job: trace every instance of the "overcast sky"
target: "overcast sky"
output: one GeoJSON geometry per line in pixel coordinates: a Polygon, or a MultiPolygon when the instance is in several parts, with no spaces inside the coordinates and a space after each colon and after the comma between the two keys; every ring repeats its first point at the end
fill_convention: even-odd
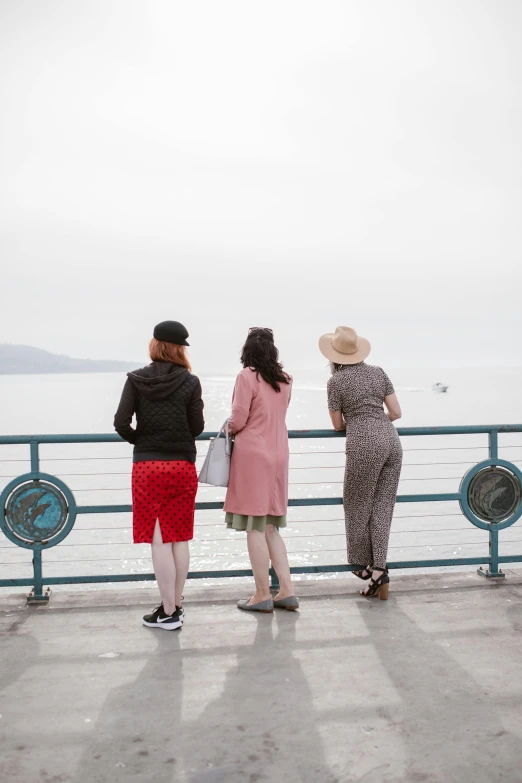
{"type": "Polygon", "coordinates": [[[248,326],[273,326],[287,366],[323,366],[316,339],[339,324],[353,326],[374,344],[373,360],[385,365],[521,364],[522,136],[522,3],[518,0],[313,0],[174,2],[151,0],[0,0],[0,249],[3,267],[0,342],[24,343],[80,357],[142,359],[155,322],[170,318],[183,321],[190,332],[195,371],[232,370],[248,326]]]}

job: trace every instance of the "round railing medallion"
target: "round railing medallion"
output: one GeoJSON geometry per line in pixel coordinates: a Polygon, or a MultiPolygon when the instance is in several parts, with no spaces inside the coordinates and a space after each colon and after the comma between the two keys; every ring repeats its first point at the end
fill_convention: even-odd
{"type": "Polygon", "coordinates": [[[504,467],[495,465],[481,470],[471,480],[468,490],[468,503],[473,513],[480,519],[493,524],[501,522],[512,516],[519,506],[521,497],[521,489],[519,480],[511,471],[504,467]]]}
{"type": "Polygon", "coordinates": [[[68,506],[66,498],[59,488],[45,481],[31,481],[18,486],[9,496],[5,508],[5,521],[15,536],[27,542],[43,542],[51,539],[61,532],[67,522],[68,512],[68,506]]]}

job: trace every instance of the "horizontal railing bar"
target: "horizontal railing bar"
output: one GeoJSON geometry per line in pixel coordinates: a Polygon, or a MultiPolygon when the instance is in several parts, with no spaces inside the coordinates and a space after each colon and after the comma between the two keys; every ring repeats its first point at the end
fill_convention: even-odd
{"type": "MultiPolygon", "coordinates": [[[[112,582],[154,581],[156,578],[154,574],[145,573],[141,574],[127,574],[101,575],[61,577],[45,577],[43,580],[43,585],[48,586],[64,584],[86,584],[112,582]]],[[[0,587],[21,586],[33,586],[33,580],[25,578],[15,579],[0,579],[0,587]]]]}
{"type": "Polygon", "coordinates": [[[437,502],[458,501],[462,499],[460,493],[442,493],[440,494],[430,494],[408,495],[398,495],[396,499],[396,503],[407,502],[437,502]]]}
{"type": "MultiPolygon", "coordinates": [[[[399,436],[420,436],[466,434],[486,434],[490,432],[506,433],[517,432],[522,432],[522,424],[505,425],[495,424],[490,425],[460,425],[425,427],[398,427],[397,429],[399,436]]],[[[338,432],[331,430],[289,430],[288,433],[290,439],[345,437],[345,431],[338,432]]],[[[214,437],[219,433],[210,433],[209,436],[214,437]]],[[[199,439],[205,439],[206,432],[199,439]]]]}
{"type": "Polygon", "coordinates": [[[288,500],[288,507],[293,507],[316,506],[323,505],[327,506],[332,505],[342,505],[342,498],[329,497],[327,498],[313,498],[291,499],[288,500]]]}
{"type": "MultiPolygon", "coordinates": [[[[151,573],[143,573],[139,574],[119,574],[86,576],[58,577],[44,577],[43,582],[44,586],[49,586],[63,584],[87,584],[92,583],[155,581],[155,575],[151,573]]],[[[407,569],[412,568],[481,565],[490,563],[490,557],[478,557],[405,561],[397,561],[388,563],[389,569],[407,569]]],[[[357,566],[344,564],[328,565],[295,566],[290,569],[293,574],[335,573],[349,572],[356,570],[357,566]]],[[[211,570],[190,572],[187,578],[196,579],[212,579],[236,577],[249,577],[253,575],[251,569],[235,569],[231,570],[211,570]]],[[[21,586],[32,586],[34,580],[26,578],[0,580],[0,587],[21,586]]],[[[500,556],[499,562],[507,563],[512,562],[522,562],[522,555],[500,556]]]]}
{"type": "MultiPolygon", "coordinates": [[[[44,577],[43,582],[47,586],[63,584],[79,584],[115,582],[155,581],[155,575],[150,573],[140,574],[121,574],[67,577],[44,577]]],[[[481,565],[490,563],[490,557],[483,557],[398,561],[388,563],[389,569],[407,569],[412,568],[481,565]]],[[[293,574],[340,573],[356,570],[357,566],[342,564],[332,565],[295,566],[290,569],[293,574]]],[[[237,569],[233,570],[215,570],[190,572],[187,578],[196,579],[213,579],[235,577],[249,577],[253,575],[251,569],[237,569]]],[[[33,586],[33,578],[17,578],[15,579],[0,579],[0,587],[22,586],[33,586]]],[[[498,562],[507,563],[522,562],[522,555],[500,556],[498,562]]]]}
{"type": "MultiPolygon", "coordinates": [[[[415,561],[399,561],[386,563],[389,569],[396,569],[426,567],[436,567],[485,564],[490,562],[489,557],[486,556],[482,557],[459,558],[447,559],[439,559],[415,561]]],[[[321,573],[333,573],[357,570],[357,565],[343,565],[309,566],[297,566],[290,569],[291,573],[296,574],[321,573]]],[[[522,560],[522,555],[519,559],[522,560]]],[[[517,561],[514,558],[513,562],[517,561]]]]}
{"type": "MultiPolygon", "coordinates": [[[[398,495],[395,502],[444,502],[458,500],[462,499],[459,493],[442,493],[438,494],[398,495]]],[[[341,497],[334,498],[329,497],[325,498],[314,498],[288,499],[288,507],[319,506],[342,505],[343,501],[341,497]]],[[[116,513],[124,513],[132,511],[132,505],[128,504],[124,505],[79,506],[77,506],[77,514],[116,513]]],[[[223,509],[224,501],[206,502],[196,503],[196,510],[219,510],[223,509]]]]}
{"type": "Polygon", "coordinates": [[[77,506],[77,514],[87,514],[110,513],[121,513],[132,512],[132,504],[128,504],[124,505],[113,505],[91,506],[77,506]]]}
{"type": "Polygon", "coordinates": [[[468,425],[446,426],[396,428],[400,436],[444,435],[463,434],[486,434],[490,432],[505,433],[522,432],[522,423],[515,425],[468,425]]]}
{"type": "MultiPolygon", "coordinates": [[[[40,434],[0,436],[0,444],[29,444],[35,441],[42,444],[59,443],[85,443],[124,442],[117,433],[90,434],[40,434]]],[[[399,436],[419,436],[469,434],[486,434],[492,432],[503,433],[522,432],[522,424],[505,425],[497,424],[489,425],[473,425],[422,427],[403,427],[397,429],[399,436]]],[[[306,439],[345,438],[345,433],[332,430],[288,430],[289,439],[306,439]]],[[[196,438],[197,441],[205,441],[217,436],[219,432],[205,432],[196,438]]]]}
{"type": "Polygon", "coordinates": [[[505,562],[503,563],[512,562],[522,562],[522,555],[518,556],[511,556],[507,555],[509,556],[499,556],[498,559],[499,562],[505,562]]]}

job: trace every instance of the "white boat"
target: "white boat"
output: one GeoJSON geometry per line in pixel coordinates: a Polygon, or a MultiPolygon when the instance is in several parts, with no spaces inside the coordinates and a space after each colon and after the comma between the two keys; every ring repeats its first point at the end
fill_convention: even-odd
{"type": "Polygon", "coordinates": [[[432,391],[438,393],[444,393],[448,391],[449,386],[439,382],[438,382],[432,385],[432,391]]]}

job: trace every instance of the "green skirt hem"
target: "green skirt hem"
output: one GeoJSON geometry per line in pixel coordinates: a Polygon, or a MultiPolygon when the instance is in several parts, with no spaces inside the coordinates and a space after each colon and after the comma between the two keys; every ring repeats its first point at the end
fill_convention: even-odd
{"type": "Polygon", "coordinates": [[[282,528],[287,526],[286,515],[280,516],[265,515],[263,516],[251,516],[231,513],[227,511],[225,521],[228,529],[232,529],[240,531],[250,531],[255,530],[261,532],[265,531],[267,524],[271,524],[278,528],[282,528]]]}

